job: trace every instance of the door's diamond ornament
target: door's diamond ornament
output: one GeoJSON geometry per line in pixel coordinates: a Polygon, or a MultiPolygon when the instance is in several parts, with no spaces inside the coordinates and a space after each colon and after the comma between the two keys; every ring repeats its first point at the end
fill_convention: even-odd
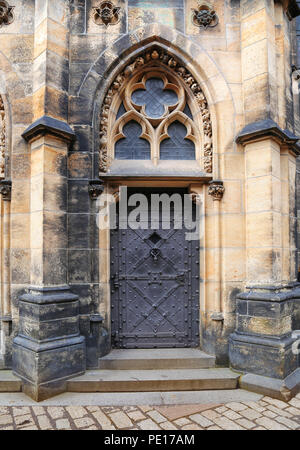
{"type": "Polygon", "coordinates": [[[105,25],[106,27],[110,25],[116,25],[120,20],[120,16],[121,8],[119,7],[114,6],[113,2],[107,1],[103,1],[99,6],[95,7],[93,7],[93,18],[94,22],[98,25],[105,25]]]}
{"type": "Polygon", "coordinates": [[[198,2],[198,8],[196,9],[192,8],[192,21],[194,25],[204,29],[208,28],[212,28],[218,25],[219,21],[218,17],[215,10],[214,10],[212,5],[207,2],[199,1],[198,2]]]}
{"type": "Polygon", "coordinates": [[[157,244],[161,239],[161,238],[157,232],[155,232],[157,231],[153,232],[149,238],[149,239],[153,244],[157,244]]]}
{"type": "Polygon", "coordinates": [[[8,25],[12,23],[14,19],[13,11],[14,7],[15,6],[11,6],[4,0],[0,0],[0,27],[3,25],[8,25]]]}
{"type": "Polygon", "coordinates": [[[160,249],[156,248],[152,248],[154,249],[151,249],[150,254],[154,261],[157,261],[159,256],[161,252],[160,249]]]}

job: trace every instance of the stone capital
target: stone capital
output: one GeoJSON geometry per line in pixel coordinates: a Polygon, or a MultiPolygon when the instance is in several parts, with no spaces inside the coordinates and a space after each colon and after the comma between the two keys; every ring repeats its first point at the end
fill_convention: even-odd
{"type": "Polygon", "coordinates": [[[63,121],[47,116],[43,116],[30,125],[24,132],[22,136],[28,143],[35,139],[42,136],[47,135],[51,135],[61,139],[63,141],[68,143],[72,143],[75,139],[75,133],[67,123],[63,121]]]}
{"type": "Polygon", "coordinates": [[[210,182],[209,183],[208,194],[213,197],[213,201],[220,201],[223,197],[225,191],[225,187],[223,185],[223,181],[218,180],[214,180],[210,182]]]}
{"type": "Polygon", "coordinates": [[[1,194],[4,201],[9,201],[11,200],[11,196],[12,182],[9,180],[4,180],[0,181],[0,194],[1,194]]]}
{"type": "Polygon", "coordinates": [[[245,126],[236,137],[236,142],[239,144],[246,145],[249,143],[266,139],[274,139],[282,145],[288,145],[289,149],[293,151],[296,155],[300,155],[300,147],[298,143],[299,137],[295,136],[293,133],[286,129],[284,130],[280,128],[278,124],[271,119],[268,119],[252,123],[245,126]]]}
{"type": "Polygon", "coordinates": [[[92,200],[98,200],[96,199],[100,196],[104,189],[103,182],[103,181],[99,179],[94,179],[96,180],[90,180],[89,183],[89,188],[88,188],[90,196],[92,200]]]}

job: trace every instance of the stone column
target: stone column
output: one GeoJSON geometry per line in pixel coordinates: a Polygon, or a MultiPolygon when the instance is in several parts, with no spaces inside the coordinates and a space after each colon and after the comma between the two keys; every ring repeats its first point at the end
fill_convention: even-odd
{"type": "Polygon", "coordinates": [[[289,396],[293,384],[300,376],[300,371],[288,390],[283,381],[281,385],[277,380],[288,379],[298,366],[297,357],[292,350],[292,319],[294,299],[300,297],[300,288],[296,285],[295,262],[295,155],[300,152],[296,144],[297,138],[290,133],[282,130],[271,120],[266,120],[245,127],[236,141],[244,146],[245,156],[245,203],[247,278],[247,292],[237,295],[237,316],[236,331],[230,337],[230,360],[233,368],[246,373],[254,374],[254,379],[249,375],[245,379],[259,386],[269,384],[274,391],[278,390],[278,396],[289,396]],[[264,377],[269,377],[275,380],[273,384],[264,377]]]}
{"type": "Polygon", "coordinates": [[[31,147],[31,286],[19,300],[19,335],[14,339],[13,358],[13,371],[24,380],[23,391],[38,401],[65,390],[65,379],[83,373],[85,369],[85,346],[84,339],[79,333],[79,303],[78,296],[71,293],[67,284],[67,231],[66,220],[67,198],[67,157],[68,145],[74,138],[74,133],[68,125],[55,119],[43,118],[28,128],[23,135],[31,147]]]}
{"type": "Polygon", "coordinates": [[[1,205],[2,203],[1,225],[3,238],[1,248],[1,306],[0,310],[1,328],[1,335],[0,342],[1,340],[0,359],[2,354],[4,358],[2,362],[4,368],[10,367],[11,363],[11,358],[7,357],[12,353],[7,351],[7,346],[12,344],[10,339],[12,323],[11,306],[11,298],[10,287],[11,283],[10,276],[10,216],[11,190],[11,181],[7,180],[2,180],[0,183],[0,193],[2,198],[1,205]]]}

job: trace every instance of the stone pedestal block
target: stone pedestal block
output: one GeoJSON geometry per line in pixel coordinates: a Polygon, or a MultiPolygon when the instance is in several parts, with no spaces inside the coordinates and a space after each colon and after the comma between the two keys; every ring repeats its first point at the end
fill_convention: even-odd
{"type": "Polygon", "coordinates": [[[295,300],[300,298],[300,290],[299,286],[281,287],[274,287],[254,288],[237,296],[237,322],[236,331],[230,335],[229,346],[229,352],[231,367],[239,371],[279,379],[284,379],[298,368],[298,357],[293,350],[292,346],[295,339],[292,335],[292,318],[295,300]]]}
{"type": "Polygon", "coordinates": [[[63,287],[48,287],[42,288],[34,287],[30,288],[28,293],[21,296],[19,304],[20,316],[19,335],[14,339],[13,348],[13,372],[23,379],[23,391],[35,400],[40,401],[65,390],[65,381],[69,378],[84,373],[86,361],[84,337],[79,335],[78,311],[79,305],[78,296],[71,293],[67,285],[63,287]]]}

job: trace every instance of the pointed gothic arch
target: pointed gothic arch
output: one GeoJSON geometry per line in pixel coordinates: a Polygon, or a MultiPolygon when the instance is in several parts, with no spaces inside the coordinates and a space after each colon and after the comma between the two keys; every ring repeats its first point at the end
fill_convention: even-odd
{"type": "Polygon", "coordinates": [[[115,155],[114,151],[116,143],[125,138],[123,131],[124,126],[131,121],[135,121],[141,126],[142,130],[140,137],[149,142],[151,146],[151,159],[159,159],[160,143],[169,138],[168,129],[171,124],[177,122],[182,124],[187,130],[185,138],[195,145],[195,158],[199,161],[202,168],[207,174],[211,174],[213,170],[213,154],[212,121],[207,99],[199,83],[187,68],[183,65],[181,61],[156,44],[139,53],[127,66],[116,75],[106,92],[100,112],[100,142],[99,169],[100,173],[106,172],[115,155]],[[176,102],[164,107],[157,116],[148,112],[146,105],[139,104],[133,97],[136,92],[146,90],[148,82],[155,79],[161,82],[162,91],[173,93],[177,98],[176,102]],[[123,110],[119,117],[119,109],[123,110]],[[186,107],[190,113],[186,113],[186,107]]]}

